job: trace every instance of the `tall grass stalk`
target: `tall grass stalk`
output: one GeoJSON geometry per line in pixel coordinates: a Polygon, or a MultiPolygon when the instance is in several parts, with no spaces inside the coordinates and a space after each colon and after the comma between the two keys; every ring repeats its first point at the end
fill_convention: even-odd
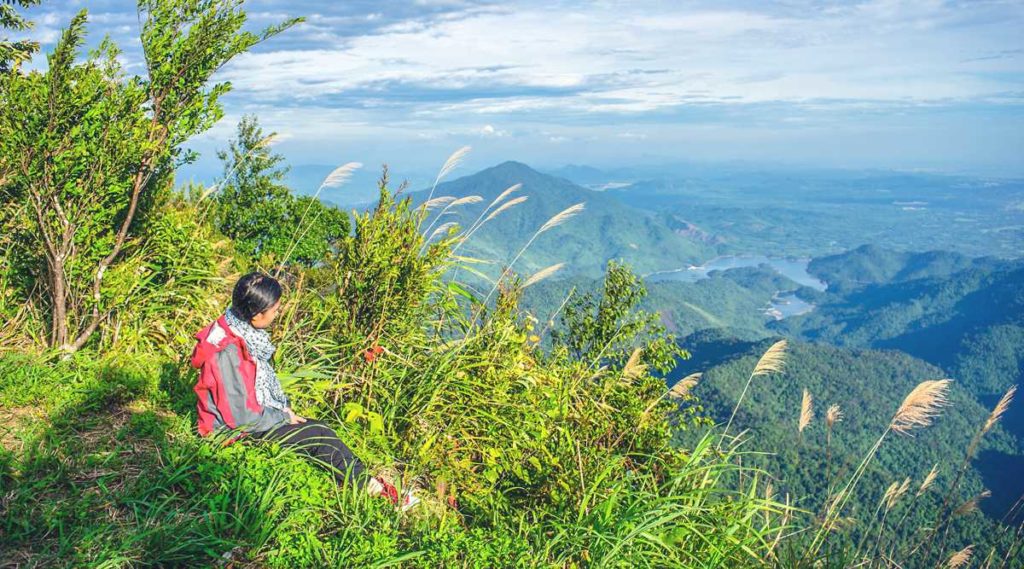
{"type": "Polygon", "coordinates": [[[354,171],[362,167],[362,164],[358,162],[349,162],[333,170],[320,184],[296,225],[292,238],[292,244],[279,264],[279,271],[285,267],[298,243],[308,230],[308,227],[302,227],[305,219],[315,200],[317,200],[323,189],[329,187],[339,187],[348,181],[351,177],[354,171]]]}
{"type": "Polygon", "coordinates": [[[864,457],[846,485],[833,497],[826,511],[822,524],[805,553],[804,558],[814,559],[820,550],[866,469],[889,433],[894,432],[907,435],[912,428],[928,426],[947,403],[948,391],[951,379],[929,380],[922,382],[909,393],[897,410],[889,424],[864,457]]]}
{"type": "Polygon", "coordinates": [[[748,378],[726,425],[721,435],[719,443],[719,449],[726,437],[738,410],[739,409],[754,378],[761,375],[767,375],[773,373],[782,373],[784,369],[786,352],[788,345],[788,341],[784,339],[776,342],[761,356],[748,378]]]}
{"type": "Polygon", "coordinates": [[[809,425],[813,419],[814,415],[813,404],[813,397],[807,389],[804,389],[801,404],[801,409],[798,424],[798,432],[801,434],[809,425]]]}
{"type": "Polygon", "coordinates": [[[929,559],[933,538],[939,530],[944,528],[937,555],[941,556],[944,550],[949,533],[949,529],[952,519],[952,515],[949,510],[963,477],[971,462],[984,435],[988,433],[998,422],[1005,413],[1013,399],[1018,386],[1012,385],[1004,394],[990,413],[985,422],[972,438],[968,446],[956,476],[945,497],[939,511],[939,517],[930,535],[926,539],[927,544],[924,553],[924,558],[929,559]]]}
{"type": "Polygon", "coordinates": [[[832,490],[831,465],[831,440],[834,428],[843,418],[843,414],[838,404],[833,404],[828,407],[825,415],[826,431],[826,451],[825,455],[826,495],[830,494],[832,490]]]}
{"type": "Polygon", "coordinates": [[[459,165],[471,150],[471,146],[463,146],[451,154],[445,162],[439,171],[428,195],[427,201],[431,200],[439,182],[459,165]]]}
{"type": "MultiPolygon", "coordinates": [[[[481,311],[485,308],[490,299],[497,290],[501,283],[503,278],[507,276],[517,261],[540,235],[565,223],[583,211],[585,207],[585,203],[578,203],[563,210],[549,219],[535,232],[521,249],[517,253],[497,278],[494,285],[481,303],[481,311]]],[[[477,317],[473,317],[475,322],[480,313],[478,312],[477,317]]]]}

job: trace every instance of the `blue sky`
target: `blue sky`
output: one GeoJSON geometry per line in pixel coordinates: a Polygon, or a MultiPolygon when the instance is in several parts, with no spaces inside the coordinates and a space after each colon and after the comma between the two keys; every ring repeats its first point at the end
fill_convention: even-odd
{"type": "MultiPolygon", "coordinates": [[[[276,146],[293,164],[390,163],[400,172],[435,171],[452,151],[465,144],[473,147],[466,170],[514,158],[545,169],[571,163],[605,167],[680,161],[746,161],[771,164],[940,170],[1007,176],[1024,174],[1024,1],[968,1],[765,2],[613,1],[480,2],[453,0],[422,0],[413,2],[253,0],[247,3],[253,27],[305,15],[308,21],[232,62],[220,75],[234,84],[222,123],[192,143],[206,156],[192,172],[203,177],[216,169],[212,150],[224,145],[242,113],[257,113],[266,127],[282,134],[276,146]]],[[[107,32],[124,48],[126,64],[139,71],[136,15],[133,1],[46,1],[27,13],[38,22],[34,35],[49,45],[79,7],[90,9],[93,42],[107,32]]]]}

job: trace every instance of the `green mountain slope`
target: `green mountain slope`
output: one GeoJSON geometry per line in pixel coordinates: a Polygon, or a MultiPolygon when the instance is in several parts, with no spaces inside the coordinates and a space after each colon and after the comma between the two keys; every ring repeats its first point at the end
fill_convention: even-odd
{"type": "Polygon", "coordinates": [[[1014,261],[968,260],[940,254],[897,256],[884,251],[878,255],[866,255],[863,248],[848,254],[850,268],[843,269],[843,256],[828,259],[824,266],[813,263],[818,276],[840,278],[839,281],[830,281],[830,289],[815,312],[781,321],[773,326],[781,333],[834,345],[898,349],[935,364],[961,377],[974,393],[991,396],[1024,377],[1018,362],[1024,361],[1024,344],[1019,341],[1024,332],[1024,265],[1014,261]],[[876,282],[868,285],[853,286],[853,275],[872,275],[876,282]],[[969,265],[968,269],[950,273],[955,266],[969,265]],[[834,291],[831,286],[833,282],[841,283],[834,291]],[[912,278],[921,273],[923,278],[912,278]]]}
{"type": "MultiPolygon", "coordinates": [[[[461,197],[476,195],[484,199],[479,203],[452,208],[435,226],[452,220],[467,228],[497,196],[514,184],[522,184],[522,188],[510,197],[529,196],[527,201],[502,213],[474,235],[461,252],[500,264],[509,261],[537,229],[559,212],[577,203],[585,203],[585,209],[579,216],[539,237],[514,268],[518,273],[527,274],[555,263],[567,263],[563,274],[578,274],[596,277],[602,274],[608,259],[621,259],[631,264],[637,272],[643,273],[685,266],[713,254],[705,245],[676,234],[650,214],[625,205],[604,193],[585,189],[564,179],[542,174],[519,162],[506,162],[478,173],[438,185],[433,195],[461,197]]],[[[429,192],[422,191],[412,194],[415,202],[424,202],[429,192]]]]}
{"type": "MultiPolygon", "coordinates": [[[[648,294],[641,305],[644,310],[660,313],[663,322],[670,331],[680,336],[707,329],[727,329],[735,336],[746,338],[762,338],[772,333],[766,326],[775,319],[765,312],[777,290],[801,290],[800,285],[778,273],[768,265],[710,272],[707,278],[695,282],[673,281],[645,282],[648,294]]],[[[595,291],[600,285],[602,280],[579,276],[566,279],[545,281],[526,289],[524,304],[539,318],[546,318],[556,310],[568,292],[574,288],[581,292],[595,291]]]]}
{"type": "MultiPolygon", "coordinates": [[[[791,342],[785,374],[756,377],[734,421],[734,432],[748,430],[749,444],[768,453],[762,460],[770,472],[779,473],[778,488],[803,497],[800,507],[820,510],[826,486],[848,476],[888,423],[901,401],[920,381],[944,377],[943,371],[921,360],[896,351],[867,350],[791,342]],[[803,389],[808,389],[814,398],[816,415],[810,426],[801,434],[797,428],[803,389]],[[825,409],[832,404],[840,405],[844,417],[836,426],[831,438],[830,457],[826,457],[825,409]]],[[[962,385],[954,384],[949,405],[932,426],[910,437],[893,436],[886,441],[859,488],[861,504],[874,505],[888,486],[910,476],[915,490],[933,463],[940,466],[936,489],[946,490],[971,438],[989,413],[962,385]]],[[[720,332],[706,331],[681,340],[693,355],[670,374],[675,378],[697,371],[705,372],[694,393],[718,422],[726,422],[758,357],[773,343],[770,339],[752,342],[738,340],[720,332]]],[[[964,543],[986,543],[986,533],[1019,496],[1009,487],[991,484],[982,471],[970,468],[962,492],[964,499],[987,487],[994,494],[982,507],[988,518],[977,512],[958,520],[955,528],[964,543]]],[[[898,516],[908,514],[907,526],[896,531],[903,538],[933,519],[942,495],[931,492],[893,512],[898,516]]],[[[985,453],[1002,453],[1013,448],[1013,437],[998,428],[984,439],[985,453]]]]}
{"type": "Polygon", "coordinates": [[[847,252],[813,259],[808,266],[808,271],[833,287],[847,289],[869,284],[902,282],[931,277],[945,277],[972,268],[983,270],[995,270],[1006,262],[990,257],[973,258],[951,251],[932,251],[915,253],[890,250],[874,245],[865,245],[847,252]]]}

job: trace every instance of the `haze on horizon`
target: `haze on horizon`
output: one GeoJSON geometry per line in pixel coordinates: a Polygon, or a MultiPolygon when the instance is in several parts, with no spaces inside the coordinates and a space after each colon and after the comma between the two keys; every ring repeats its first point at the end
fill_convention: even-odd
{"type": "MultiPolygon", "coordinates": [[[[467,144],[474,147],[462,174],[512,158],[543,169],[576,163],[602,167],[687,161],[730,161],[822,167],[916,169],[1011,177],[1024,176],[1024,20],[1024,1],[961,2],[872,0],[863,2],[571,2],[420,0],[414,2],[252,0],[248,3],[252,26],[268,25],[298,15],[308,21],[235,61],[220,74],[235,86],[224,102],[228,114],[216,127],[191,144],[203,157],[184,174],[206,179],[220,172],[214,150],[224,147],[242,113],[257,113],[265,128],[282,134],[275,147],[294,165],[361,162],[373,169],[384,161],[406,171],[434,171],[454,149],[467,144]]],[[[37,22],[33,34],[48,50],[74,13],[82,7],[90,9],[90,44],[109,33],[125,51],[129,71],[139,70],[135,3],[113,0],[51,0],[25,14],[37,22]]],[[[41,54],[32,65],[46,65],[41,54]]]]}

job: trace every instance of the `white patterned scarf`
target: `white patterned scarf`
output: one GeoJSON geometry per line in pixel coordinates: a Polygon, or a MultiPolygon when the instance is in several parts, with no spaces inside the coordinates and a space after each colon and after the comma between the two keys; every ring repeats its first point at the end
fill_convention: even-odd
{"type": "Polygon", "coordinates": [[[256,361],[256,373],[255,384],[257,401],[260,405],[284,410],[289,408],[289,401],[282,388],[270,361],[275,352],[276,348],[271,342],[269,333],[265,330],[256,328],[236,315],[233,309],[229,308],[225,314],[225,320],[234,332],[244,340],[247,348],[256,361]]]}

